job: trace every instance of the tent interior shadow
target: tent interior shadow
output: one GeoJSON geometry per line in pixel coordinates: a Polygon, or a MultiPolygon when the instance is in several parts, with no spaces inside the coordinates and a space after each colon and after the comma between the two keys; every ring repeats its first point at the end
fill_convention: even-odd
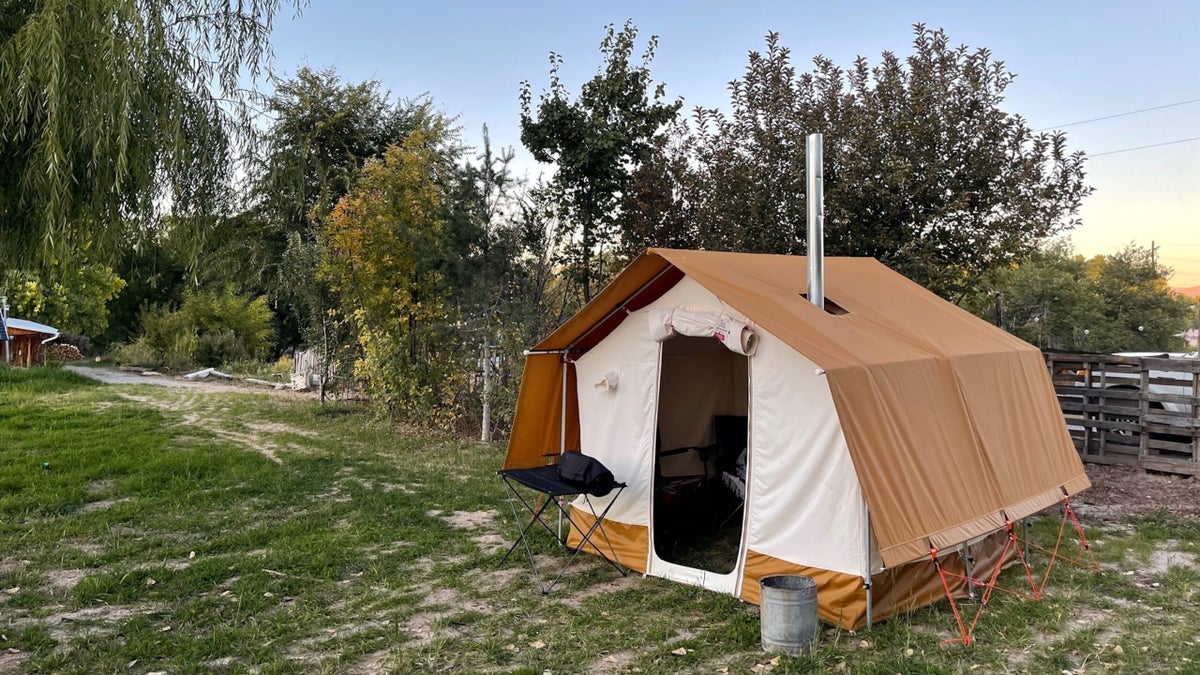
{"type": "Polygon", "coordinates": [[[716,574],[728,574],[736,568],[742,537],[742,495],[733,493],[722,479],[724,473],[745,475],[748,357],[732,352],[712,338],[676,336],[662,343],[662,371],[659,385],[657,454],[654,491],[655,495],[653,539],[656,556],[665,561],[716,574]]]}

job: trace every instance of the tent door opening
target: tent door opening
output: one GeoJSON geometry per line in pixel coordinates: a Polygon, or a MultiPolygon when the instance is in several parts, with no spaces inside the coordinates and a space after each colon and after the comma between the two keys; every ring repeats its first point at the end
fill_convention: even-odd
{"type": "Polygon", "coordinates": [[[655,557],[673,567],[683,567],[720,576],[735,572],[742,545],[743,511],[747,457],[747,430],[749,389],[747,356],[728,350],[718,340],[706,337],[676,336],[662,342],[661,350],[654,489],[652,540],[655,557]]]}

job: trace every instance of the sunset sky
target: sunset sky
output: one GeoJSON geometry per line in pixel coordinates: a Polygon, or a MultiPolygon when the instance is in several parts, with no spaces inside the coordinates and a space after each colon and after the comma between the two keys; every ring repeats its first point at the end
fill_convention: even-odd
{"type": "Polygon", "coordinates": [[[398,98],[428,93],[448,114],[459,116],[468,142],[477,143],[483,123],[488,125],[494,145],[515,147],[520,168],[535,176],[540,169],[519,144],[518,83],[528,78],[537,92],[546,85],[550,50],[564,55],[563,75],[572,91],[596,70],[600,57],[597,48],[606,25],[632,19],[644,36],[659,35],[660,47],[651,70],[672,96],[683,96],[686,107],[727,105],[726,83],[743,72],[749,51],[762,49],[767,31],[778,31],[800,69],[819,53],[847,66],[859,53],[875,63],[883,50],[909,54],[914,22],[946,30],[953,43],[987,48],[1019,76],[1007,92],[1006,111],[1023,115],[1034,129],[1063,128],[1071,146],[1089,153],[1088,179],[1095,191],[1082,208],[1083,225],[1070,235],[1078,252],[1089,255],[1115,252],[1127,244],[1154,245],[1162,262],[1174,268],[1173,286],[1200,285],[1200,2],[1007,2],[1003,3],[857,2],[632,2],[424,3],[420,6],[383,0],[313,0],[298,19],[280,18],[274,36],[276,72],[289,76],[300,66],[334,66],[346,80],[377,79],[398,98]],[[1073,124],[1114,115],[1112,119],[1073,124]]]}

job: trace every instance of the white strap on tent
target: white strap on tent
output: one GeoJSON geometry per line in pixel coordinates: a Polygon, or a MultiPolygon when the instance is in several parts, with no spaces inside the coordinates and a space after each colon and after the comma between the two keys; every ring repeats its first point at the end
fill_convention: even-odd
{"type": "Polygon", "coordinates": [[[730,350],[736,353],[752,357],[757,346],[758,339],[752,329],[744,323],[735,320],[723,312],[716,312],[708,310],[693,310],[677,307],[676,308],[651,310],[649,314],[649,326],[651,337],[658,342],[662,342],[677,334],[692,337],[714,337],[730,350]]]}

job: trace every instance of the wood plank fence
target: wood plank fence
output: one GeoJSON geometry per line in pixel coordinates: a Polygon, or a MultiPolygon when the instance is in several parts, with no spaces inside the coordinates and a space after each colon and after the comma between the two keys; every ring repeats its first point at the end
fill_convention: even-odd
{"type": "Polygon", "coordinates": [[[1095,354],[1045,352],[1044,356],[1072,439],[1083,460],[1096,463],[1133,465],[1145,469],[1188,475],[1200,475],[1200,358],[1127,357],[1095,354]]]}

